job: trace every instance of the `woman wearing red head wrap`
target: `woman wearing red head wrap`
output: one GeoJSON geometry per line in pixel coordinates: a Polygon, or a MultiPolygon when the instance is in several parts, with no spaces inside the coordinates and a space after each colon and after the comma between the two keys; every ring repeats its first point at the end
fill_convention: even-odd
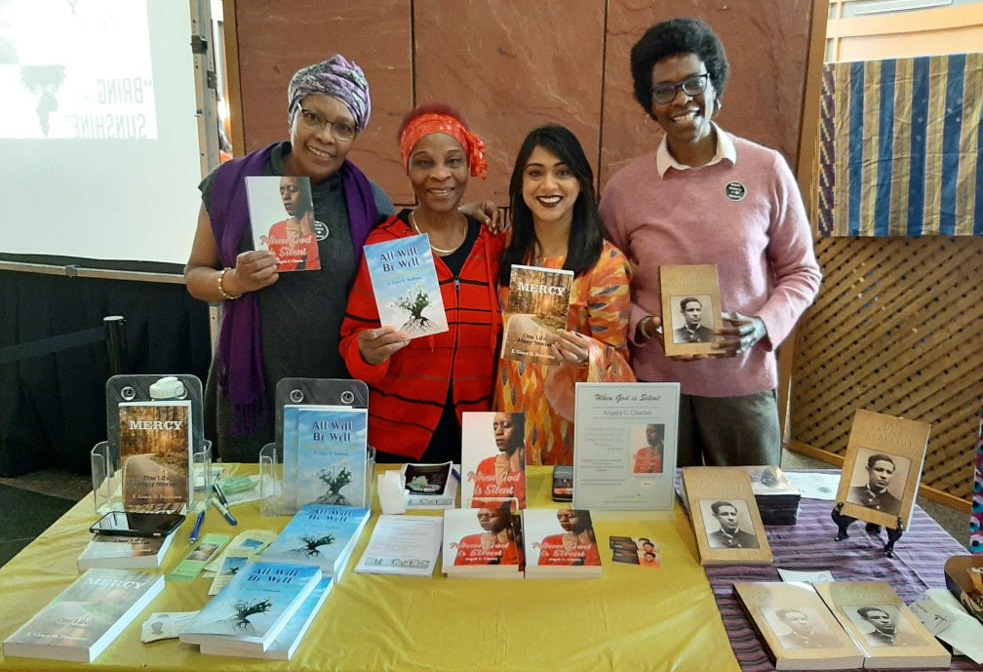
{"type": "Polygon", "coordinates": [[[425,233],[429,235],[449,328],[446,332],[413,339],[392,327],[381,327],[369,273],[363,260],[352,290],[342,328],[341,354],[352,376],[365,381],[371,387],[369,441],[379,452],[379,460],[438,462],[461,459],[460,414],[466,411],[488,411],[491,405],[501,321],[495,287],[504,245],[503,235],[493,234],[457,210],[470,176],[485,177],[484,145],[455,110],[446,106],[426,106],[413,110],[404,120],[399,133],[403,161],[418,203],[417,208],[404,210],[374,230],[365,243],[369,245],[425,233]]]}

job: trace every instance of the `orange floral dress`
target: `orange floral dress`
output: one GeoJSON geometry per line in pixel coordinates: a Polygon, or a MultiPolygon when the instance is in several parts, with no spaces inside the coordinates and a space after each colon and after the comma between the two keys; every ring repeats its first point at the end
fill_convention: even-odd
{"type": "MultiPolygon", "coordinates": [[[[635,378],[628,362],[627,336],[630,296],[629,292],[630,266],[625,256],[606,240],[600,258],[592,268],[579,276],[573,282],[567,328],[590,338],[589,364],[586,368],[565,364],[552,366],[501,359],[499,363],[495,408],[504,412],[521,412],[526,414],[526,463],[533,465],[571,465],[573,460],[573,419],[575,382],[634,382],[635,378]]],[[[531,260],[531,265],[549,268],[562,268],[565,256],[531,260]]],[[[508,304],[509,287],[501,287],[498,292],[503,313],[508,304]]]]}

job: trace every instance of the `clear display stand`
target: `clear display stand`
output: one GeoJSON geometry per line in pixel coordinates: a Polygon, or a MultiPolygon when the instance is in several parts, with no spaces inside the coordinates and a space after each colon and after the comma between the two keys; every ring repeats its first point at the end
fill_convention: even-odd
{"type": "Polygon", "coordinates": [[[211,460],[211,442],[203,437],[203,411],[201,382],[196,376],[185,374],[171,375],[116,375],[107,380],[106,391],[107,440],[96,444],[90,454],[93,490],[93,503],[95,511],[100,514],[113,510],[126,510],[123,493],[123,467],[121,457],[120,404],[170,400],[189,402],[190,459],[187,510],[191,512],[203,510],[207,505],[212,485],[211,460]]]}
{"type": "MultiPolygon", "coordinates": [[[[259,455],[260,476],[261,516],[280,516],[293,515],[304,502],[299,502],[292,496],[294,489],[285,476],[283,461],[283,427],[284,405],[309,405],[340,406],[359,409],[368,407],[368,387],[363,381],[346,379],[283,378],[279,381],[276,389],[275,442],[264,446],[259,455]]],[[[367,507],[372,500],[375,486],[375,449],[367,447],[365,459],[365,488],[367,507]]]]}

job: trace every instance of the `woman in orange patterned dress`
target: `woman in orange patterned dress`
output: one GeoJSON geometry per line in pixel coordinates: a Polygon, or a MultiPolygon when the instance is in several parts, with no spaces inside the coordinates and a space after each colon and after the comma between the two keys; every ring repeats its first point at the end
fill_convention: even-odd
{"type": "Polygon", "coordinates": [[[566,269],[574,272],[566,330],[556,330],[550,349],[558,364],[551,365],[500,359],[495,408],[508,413],[526,413],[527,459],[528,464],[572,464],[574,392],[576,382],[622,382],[635,380],[627,360],[627,342],[630,266],[624,255],[602,237],[591,168],[577,137],[564,127],[551,125],[530,132],[520,149],[509,184],[513,231],[501,265],[499,300],[504,311],[508,304],[512,264],[566,269]]]}

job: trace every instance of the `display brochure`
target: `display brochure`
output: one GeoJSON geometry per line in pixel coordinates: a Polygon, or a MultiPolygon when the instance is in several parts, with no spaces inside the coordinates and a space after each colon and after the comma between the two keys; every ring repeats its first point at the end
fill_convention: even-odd
{"type": "Polygon", "coordinates": [[[93,662],[164,588],[165,581],[163,576],[122,569],[93,568],[88,570],[66,589],[3,642],[4,657],[24,657],[68,661],[93,662]]]}
{"type": "Polygon", "coordinates": [[[571,289],[575,274],[569,270],[517,265],[513,264],[511,269],[508,304],[506,309],[501,358],[546,365],[558,363],[551,349],[556,330],[567,328],[571,289]]]}
{"type": "Polygon", "coordinates": [[[887,582],[850,582],[816,583],[813,587],[865,655],[864,667],[870,669],[893,668],[950,668],[951,656],[905,605],[887,582]]]}
{"type": "Polygon", "coordinates": [[[518,508],[526,508],[526,444],[525,415],[520,413],[480,412],[463,412],[462,417],[462,507],[477,506],[476,502],[483,503],[514,499],[518,508]]]}
{"type": "Polygon", "coordinates": [[[674,501],[674,477],[676,462],[680,384],[674,383],[576,383],[574,451],[573,504],[576,508],[627,510],[671,509],[674,501]]]}
{"type": "Polygon", "coordinates": [[[429,577],[433,574],[441,548],[443,523],[439,517],[427,516],[384,515],[378,517],[367,546],[355,570],[358,574],[386,574],[429,577]]]}
{"type": "Polygon", "coordinates": [[[334,585],[331,578],[323,577],[314,590],[304,601],[266,651],[238,651],[219,643],[206,642],[201,645],[200,652],[209,655],[237,656],[275,660],[290,660],[296,651],[310,627],[322,608],[334,585]]]}
{"type": "Polygon", "coordinates": [[[212,596],[216,595],[231,582],[234,577],[251,559],[251,554],[236,552],[237,553],[224,554],[218,570],[215,573],[208,591],[208,595],[212,596]]]}
{"type": "Polygon", "coordinates": [[[167,639],[176,639],[199,612],[197,610],[188,612],[153,612],[141,625],[141,642],[146,643],[167,639]]]}
{"type": "Polygon", "coordinates": [[[77,560],[77,567],[80,572],[93,568],[144,569],[160,567],[163,559],[174,540],[176,533],[159,537],[131,536],[95,534],[92,539],[77,560]]]}
{"type": "Polygon", "coordinates": [[[443,573],[453,578],[522,579],[522,556],[514,522],[519,518],[513,515],[507,501],[486,508],[468,509],[468,508],[444,510],[443,527],[443,573]]]}
{"type": "Polygon", "coordinates": [[[723,327],[722,309],[717,266],[713,264],[698,265],[664,265],[660,267],[660,279],[662,298],[662,317],[665,352],[667,356],[710,354],[714,353],[713,345],[716,340],[715,330],[723,327]]]}
{"type": "Polygon", "coordinates": [[[315,219],[310,181],[309,177],[282,176],[247,176],[245,180],[247,198],[254,249],[271,251],[276,259],[277,272],[316,270],[321,268],[318,241],[328,235],[328,227],[315,219]]]}
{"type": "Polygon", "coordinates": [[[390,326],[415,338],[448,331],[448,324],[428,236],[423,234],[365,246],[364,253],[375,297],[381,325],[390,326]]]}
{"type": "Polygon", "coordinates": [[[525,547],[527,578],[599,578],[602,574],[602,563],[590,512],[584,509],[535,509],[526,509],[523,515],[523,535],[525,547]]]}
{"type": "Polygon", "coordinates": [[[404,463],[401,468],[406,498],[406,509],[431,510],[455,508],[461,469],[450,462],[439,464],[424,464],[404,463]]]}
{"type": "Polygon", "coordinates": [[[197,578],[208,564],[218,557],[222,550],[232,537],[228,535],[209,533],[200,540],[197,545],[168,575],[168,579],[172,581],[183,582],[191,581],[197,578]]]}
{"type": "Polygon", "coordinates": [[[277,539],[261,556],[264,562],[298,563],[318,566],[325,576],[332,576],[337,584],[340,579],[356,544],[370,516],[369,509],[317,504],[306,504],[296,513],[277,539]]]}
{"type": "Polygon", "coordinates": [[[954,651],[965,655],[978,665],[983,665],[983,625],[967,613],[963,605],[947,589],[927,589],[917,601],[911,604],[910,608],[923,623],[941,620],[945,621],[941,628],[936,625],[934,631],[937,638],[952,647],[954,651]],[[930,615],[919,615],[927,605],[930,615]]]}
{"type": "Polygon", "coordinates": [[[864,663],[864,656],[838,622],[822,600],[809,584],[794,584],[778,582],[734,583],[734,591],[763,643],[766,651],[778,670],[823,670],[860,669],[864,663]]]}
{"type": "Polygon", "coordinates": [[[629,564],[657,568],[661,566],[661,553],[658,545],[648,538],[636,538],[620,536],[609,536],[609,543],[612,553],[612,561],[616,563],[629,564]]]}
{"type": "Polygon", "coordinates": [[[836,501],[843,504],[840,514],[896,530],[900,521],[907,530],[909,526],[926,453],[930,430],[929,424],[876,413],[860,409],[856,413],[849,437],[836,501]]]}
{"type": "Polygon", "coordinates": [[[204,572],[218,572],[225,558],[230,555],[247,556],[258,554],[276,539],[278,535],[272,531],[253,529],[240,532],[223,550],[219,555],[204,568],[204,572]]]}
{"type": "Polygon", "coordinates": [[[127,511],[172,513],[181,511],[189,500],[189,475],[191,471],[191,400],[169,400],[163,401],[124,402],[119,404],[120,453],[122,472],[122,491],[124,507],[127,511]]]}
{"type": "MultiPolygon", "coordinates": [[[[292,491],[296,494],[296,508],[308,503],[361,507],[366,505],[367,434],[368,412],[365,408],[314,406],[302,406],[296,410],[296,453],[297,475],[292,491]]],[[[290,449],[285,440],[284,451],[290,449]]]]}
{"type": "Polygon", "coordinates": [[[771,564],[773,557],[751,487],[747,471],[740,467],[687,467],[682,470],[682,484],[696,538],[702,565],[742,564],[771,564]]]}
{"type": "Polygon", "coordinates": [[[217,596],[207,603],[180,636],[181,642],[200,645],[209,642],[239,651],[265,652],[321,580],[321,571],[318,567],[267,562],[247,563],[217,596]]]}

